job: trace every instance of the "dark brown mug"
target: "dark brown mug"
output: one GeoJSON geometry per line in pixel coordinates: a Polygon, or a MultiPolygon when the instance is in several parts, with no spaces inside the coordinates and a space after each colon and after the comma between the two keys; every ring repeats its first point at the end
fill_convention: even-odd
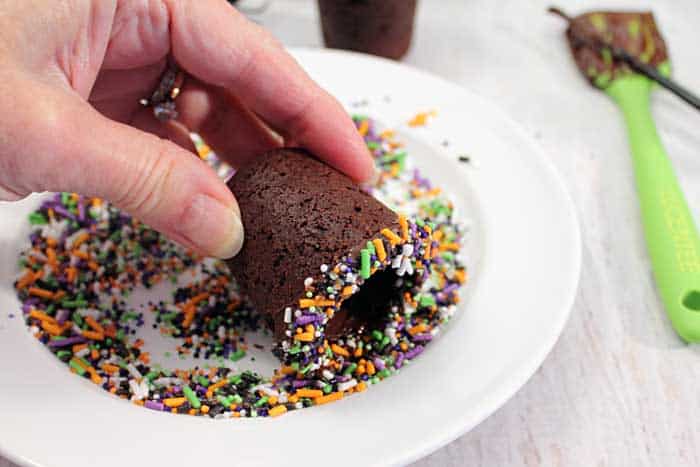
{"type": "Polygon", "coordinates": [[[326,47],[344,49],[368,53],[394,59],[399,59],[405,55],[411,43],[414,21],[417,0],[318,0],[319,9],[324,40],[326,47]]]}

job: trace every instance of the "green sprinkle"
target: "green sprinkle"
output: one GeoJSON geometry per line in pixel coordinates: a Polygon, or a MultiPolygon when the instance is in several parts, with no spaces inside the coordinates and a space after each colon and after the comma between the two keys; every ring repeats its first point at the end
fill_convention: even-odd
{"type": "Polygon", "coordinates": [[[613,58],[612,59],[612,54],[609,48],[602,48],[600,51],[601,56],[603,60],[604,64],[608,66],[612,64],[613,58]]]}
{"type": "Polygon", "coordinates": [[[260,407],[264,405],[268,402],[269,398],[266,396],[265,396],[261,398],[253,405],[256,407],[260,407]]]}
{"type": "Polygon", "coordinates": [[[383,348],[390,343],[390,339],[389,337],[385,335],[380,344],[380,348],[384,349],[383,348]]]}
{"type": "Polygon", "coordinates": [[[84,300],[65,300],[61,302],[61,306],[65,308],[82,308],[87,307],[88,303],[84,300]]]}
{"type": "Polygon", "coordinates": [[[240,404],[243,400],[241,396],[237,394],[233,394],[235,395],[231,395],[230,398],[232,403],[240,404]]]}
{"type": "Polygon", "coordinates": [[[366,279],[370,277],[370,252],[366,249],[361,249],[361,267],[360,274],[362,278],[366,279]]]}
{"type": "Polygon", "coordinates": [[[375,340],[380,341],[384,336],[381,332],[375,329],[375,330],[372,331],[372,336],[375,340]]]}
{"type": "Polygon", "coordinates": [[[43,225],[48,223],[47,219],[40,213],[38,212],[34,212],[29,215],[29,221],[31,225],[43,225]]]}
{"type": "Polygon", "coordinates": [[[426,307],[430,307],[436,305],[436,302],[434,296],[427,294],[423,295],[421,295],[419,303],[420,303],[420,306],[426,307]]]}
{"type": "Polygon", "coordinates": [[[376,253],[374,245],[371,241],[368,241],[366,245],[366,249],[369,250],[371,255],[373,255],[376,253]]]}
{"type": "Polygon", "coordinates": [[[313,366],[313,363],[309,363],[308,365],[304,367],[301,371],[302,374],[306,374],[313,366]]]}
{"type": "Polygon", "coordinates": [[[384,379],[390,376],[391,372],[387,369],[384,369],[380,371],[376,374],[380,377],[378,378],[384,379]]]}
{"type": "Polygon", "coordinates": [[[209,378],[207,378],[203,376],[199,376],[198,379],[198,381],[202,386],[207,387],[208,387],[210,383],[208,379],[209,378]]]}
{"type": "Polygon", "coordinates": [[[325,394],[329,394],[332,390],[332,385],[330,384],[325,384],[323,388],[322,389],[324,393],[325,394]]]}
{"type": "Polygon", "coordinates": [[[243,358],[246,354],[246,353],[243,349],[239,349],[232,353],[229,357],[229,359],[234,362],[239,360],[243,358]]]}
{"type": "Polygon", "coordinates": [[[157,377],[158,376],[158,372],[156,371],[150,371],[147,375],[146,373],[146,378],[150,381],[157,377]]]}
{"type": "Polygon", "coordinates": [[[72,315],[72,319],[74,323],[80,327],[82,327],[84,323],[82,316],[78,313],[77,312],[73,312],[72,315]]]}
{"type": "Polygon", "coordinates": [[[367,119],[368,118],[366,115],[358,114],[353,114],[352,117],[353,120],[358,121],[362,121],[367,119]]]}
{"type": "Polygon", "coordinates": [[[598,14],[592,14],[589,19],[591,23],[599,32],[603,32],[606,28],[606,24],[607,24],[605,16],[602,14],[596,13],[598,14]]]}
{"type": "Polygon", "coordinates": [[[82,376],[85,374],[86,370],[80,365],[76,359],[71,359],[69,362],[69,366],[75,370],[78,375],[82,376]]]}
{"type": "Polygon", "coordinates": [[[356,369],[357,368],[357,364],[356,363],[352,363],[343,371],[343,375],[349,375],[353,373],[356,369]]]}
{"type": "Polygon", "coordinates": [[[380,147],[379,143],[372,141],[368,141],[366,144],[368,148],[374,150],[379,148],[380,147]]]}
{"type": "Polygon", "coordinates": [[[190,404],[193,408],[198,409],[202,406],[200,401],[193,390],[188,386],[183,386],[183,392],[190,404]]]}
{"type": "Polygon", "coordinates": [[[69,194],[65,192],[62,192],[61,195],[61,202],[63,205],[67,205],[69,201],[69,194]]]}
{"type": "Polygon", "coordinates": [[[417,218],[416,221],[415,221],[418,226],[423,227],[424,227],[425,223],[421,218],[417,218]]]}
{"type": "Polygon", "coordinates": [[[124,340],[125,336],[123,329],[119,329],[116,334],[116,336],[117,340],[122,341],[124,340]]]}
{"type": "Polygon", "coordinates": [[[181,313],[175,312],[171,312],[169,313],[168,313],[161,315],[161,320],[166,321],[170,321],[180,314],[181,313]]]}
{"type": "Polygon", "coordinates": [[[628,22],[628,33],[632,39],[636,39],[638,37],[640,30],[640,24],[639,20],[635,19],[628,22]]]}
{"type": "Polygon", "coordinates": [[[606,71],[598,75],[594,78],[594,85],[600,88],[604,88],[606,87],[610,84],[611,80],[611,76],[610,73],[606,71]]]}
{"type": "Polygon", "coordinates": [[[61,359],[67,356],[71,356],[72,354],[72,352],[68,350],[59,350],[56,354],[59,359],[61,359]]]}
{"type": "Polygon", "coordinates": [[[236,385],[241,382],[242,378],[241,375],[235,375],[229,378],[229,383],[235,385],[236,385]]]}

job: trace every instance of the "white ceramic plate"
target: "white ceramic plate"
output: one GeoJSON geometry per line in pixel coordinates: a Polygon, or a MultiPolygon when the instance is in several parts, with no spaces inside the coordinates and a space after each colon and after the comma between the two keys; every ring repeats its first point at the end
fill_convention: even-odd
{"type": "Polygon", "coordinates": [[[75,377],[26,331],[21,317],[8,318],[20,308],[11,285],[17,274],[16,259],[28,232],[24,216],[36,205],[36,197],[17,204],[0,204],[0,453],[22,464],[41,466],[206,465],[397,465],[416,460],[466,432],[506,402],[538,368],[562,331],[574,299],[580,268],[580,237],[574,210],[563,184],[532,139],[490,103],[463,88],[402,65],[357,54],[325,51],[299,50],[294,53],[311,75],[355,112],[367,114],[386,126],[398,128],[398,139],[408,142],[409,155],[435,182],[452,193],[459,209],[475,221],[479,241],[470,245],[471,258],[480,257],[478,268],[469,263],[473,277],[458,315],[420,357],[395,376],[361,394],[333,404],[294,412],[276,419],[214,420],[147,411],[111,396],[85,380],[75,377]],[[408,129],[404,123],[417,112],[434,109],[439,113],[426,128],[408,129]],[[470,154],[473,164],[457,163],[457,154],[470,154]]]}

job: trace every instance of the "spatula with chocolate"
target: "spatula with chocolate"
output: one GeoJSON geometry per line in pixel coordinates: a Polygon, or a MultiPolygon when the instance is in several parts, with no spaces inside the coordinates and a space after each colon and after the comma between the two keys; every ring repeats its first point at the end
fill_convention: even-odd
{"type": "Polygon", "coordinates": [[[593,85],[601,89],[613,99],[621,109],[627,125],[636,178],[645,235],[658,289],[674,328],[683,339],[689,342],[700,342],[700,244],[700,240],[694,222],[667,155],[655,127],[650,107],[650,93],[655,87],[653,81],[639,71],[645,67],[663,77],[670,75],[670,64],[666,46],[651,12],[590,12],[571,19],[556,8],[554,12],[568,20],[566,35],[574,58],[579,69],[593,85]]]}

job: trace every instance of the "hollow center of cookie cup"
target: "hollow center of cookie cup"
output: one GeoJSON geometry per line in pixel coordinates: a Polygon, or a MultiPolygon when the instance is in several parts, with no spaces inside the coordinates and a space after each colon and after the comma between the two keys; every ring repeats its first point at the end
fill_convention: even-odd
{"type": "Polygon", "coordinates": [[[354,331],[360,333],[382,328],[389,316],[389,312],[393,306],[401,306],[403,293],[407,290],[407,284],[414,281],[413,276],[406,276],[399,278],[393,268],[389,267],[383,270],[376,272],[366,280],[357,292],[342,302],[340,309],[328,323],[326,329],[326,337],[337,338],[354,331]]]}

